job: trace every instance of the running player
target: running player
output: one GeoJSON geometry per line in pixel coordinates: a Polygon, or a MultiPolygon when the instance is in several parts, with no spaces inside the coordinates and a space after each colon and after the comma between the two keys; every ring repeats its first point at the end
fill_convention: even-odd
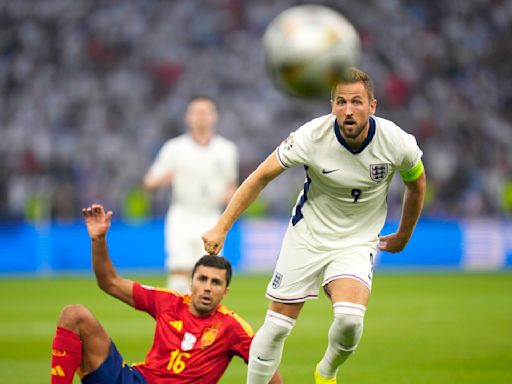
{"type": "Polygon", "coordinates": [[[214,133],[218,117],[216,105],[211,98],[204,96],[195,96],[189,103],[184,117],[188,132],[169,140],[163,146],[144,178],[144,187],[151,191],[159,187],[173,186],[170,204],[165,221],[165,236],[166,266],[168,273],[167,288],[183,293],[189,293],[190,285],[190,273],[199,256],[204,253],[200,235],[215,223],[224,207],[236,189],[238,176],[238,153],[234,143],[214,133]]]}
{"type": "Polygon", "coordinates": [[[334,87],[331,96],[331,113],[308,122],[290,135],[241,185],[216,225],[202,236],[206,252],[216,254],[222,246],[226,235],[234,222],[268,183],[293,165],[303,165],[307,171],[303,191],[298,197],[266,295],[271,300],[264,323],[257,333],[251,347],[247,384],[268,383],[280,362],[285,339],[291,331],[306,300],[317,298],[321,284],[333,303],[334,319],[328,333],[328,346],[324,356],[315,369],[315,383],[335,384],[339,366],[355,351],[362,334],[364,317],[372,286],[373,265],[377,249],[389,252],[401,252],[409,241],[422,209],[426,185],[426,180],[421,159],[422,153],[412,135],[408,134],[391,121],[375,116],[377,103],[372,82],[368,75],[353,67],[348,78],[334,87]],[[405,185],[401,220],[396,233],[380,236],[387,212],[386,200],[388,188],[395,172],[399,173],[405,185]]]}

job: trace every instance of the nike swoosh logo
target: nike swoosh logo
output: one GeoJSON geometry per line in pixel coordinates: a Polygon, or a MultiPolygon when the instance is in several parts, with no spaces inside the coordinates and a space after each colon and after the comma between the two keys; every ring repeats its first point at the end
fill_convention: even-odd
{"type": "Polygon", "coordinates": [[[263,362],[268,362],[274,360],[272,359],[266,359],[260,358],[258,355],[256,359],[263,362]]]}
{"type": "Polygon", "coordinates": [[[328,170],[324,169],[322,170],[322,174],[327,174],[340,170],[338,169],[328,170]]]}

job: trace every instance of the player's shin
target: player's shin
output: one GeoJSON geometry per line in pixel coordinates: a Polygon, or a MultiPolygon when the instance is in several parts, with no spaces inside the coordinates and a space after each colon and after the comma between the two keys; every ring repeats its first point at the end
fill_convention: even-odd
{"type": "Polygon", "coordinates": [[[78,367],[80,366],[82,357],[82,344],[79,336],[75,333],[67,329],[61,327],[57,327],[56,334],[52,343],[51,376],[51,384],[71,384],[75,373],[78,367]]]}
{"type": "Polygon", "coordinates": [[[362,335],[363,329],[363,321],[366,309],[363,305],[354,304],[349,302],[338,302],[333,304],[334,312],[334,319],[329,330],[328,337],[328,346],[324,356],[318,366],[318,370],[322,377],[331,378],[336,377],[339,366],[342,365],[355,350],[362,335]]]}
{"type": "Polygon", "coordinates": [[[252,342],[250,352],[247,375],[247,384],[267,384],[277,369],[281,359],[286,337],[289,335],[295,323],[294,319],[270,310],[267,313],[264,323],[255,336],[252,342]]]}

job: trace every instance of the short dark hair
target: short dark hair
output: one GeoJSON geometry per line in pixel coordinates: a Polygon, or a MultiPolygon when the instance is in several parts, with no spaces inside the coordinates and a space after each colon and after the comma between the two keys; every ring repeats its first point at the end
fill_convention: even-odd
{"type": "Polygon", "coordinates": [[[331,90],[331,99],[334,99],[335,94],[338,84],[348,84],[360,82],[364,84],[369,100],[371,101],[375,99],[374,92],[374,87],[373,82],[369,75],[360,69],[355,67],[350,67],[345,73],[342,79],[338,80],[334,85],[331,90]]]}
{"type": "Polygon", "coordinates": [[[217,103],[215,99],[211,96],[204,94],[195,94],[190,97],[188,102],[190,103],[199,100],[207,100],[209,101],[217,107],[217,103]]]}
{"type": "Polygon", "coordinates": [[[232,267],[230,262],[225,258],[221,256],[213,255],[204,255],[196,262],[192,271],[192,277],[194,276],[196,269],[200,266],[211,267],[226,271],[226,286],[229,286],[232,276],[232,267]]]}

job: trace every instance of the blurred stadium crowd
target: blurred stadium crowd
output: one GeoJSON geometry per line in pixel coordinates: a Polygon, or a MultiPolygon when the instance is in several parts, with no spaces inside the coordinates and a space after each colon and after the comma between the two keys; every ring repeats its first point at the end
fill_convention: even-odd
{"type": "MultiPolygon", "coordinates": [[[[264,28],[276,14],[297,1],[274,0],[100,1],[76,0],[0,1],[0,219],[65,220],[79,217],[81,207],[97,201],[129,218],[162,215],[167,207],[167,194],[164,190],[150,197],[141,190],[142,177],[164,140],[183,131],[182,119],[185,106],[192,94],[208,94],[218,99],[221,115],[218,132],[236,142],[240,151],[241,180],[293,130],[312,117],[329,112],[329,101],[307,101],[291,99],[274,90],[265,71],[261,41],[264,28]]],[[[336,0],[308,2],[329,5],[347,15],[361,34],[364,52],[361,67],[374,77],[379,115],[391,119],[416,136],[422,149],[429,180],[429,191],[425,214],[438,217],[509,216],[512,209],[512,0],[371,0],[365,1],[336,0]]],[[[260,212],[287,215],[304,178],[291,171],[263,195],[260,212]]],[[[399,183],[394,183],[389,203],[392,216],[399,212],[401,197],[399,183]]]]}

